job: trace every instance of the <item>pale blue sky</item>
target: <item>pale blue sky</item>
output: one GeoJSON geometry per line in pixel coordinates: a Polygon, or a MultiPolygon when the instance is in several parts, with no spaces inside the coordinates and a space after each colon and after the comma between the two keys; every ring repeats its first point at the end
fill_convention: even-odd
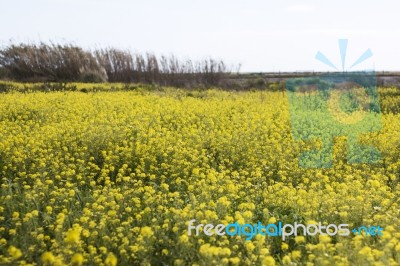
{"type": "Polygon", "coordinates": [[[154,0],[138,1],[114,0],[0,0],[0,41],[3,46],[11,39],[17,42],[36,41],[72,42],[85,47],[97,47],[112,46],[142,52],[150,51],[160,55],[173,53],[182,58],[188,57],[199,59],[209,56],[224,59],[229,63],[242,63],[242,71],[266,71],[331,70],[313,57],[320,50],[336,65],[341,66],[337,39],[342,38],[349,38],[347,63],[349,67],[368,47],[373,51],[373,57],[359,65],[357,69],[400,70],[400,25],[398,18],[400,11],[400,1],[351,1],[347,0],[329,1],[304,0],[299,1],[223,0],[210,0],[196,1],[172,0],[168,1],[154,0]]]}

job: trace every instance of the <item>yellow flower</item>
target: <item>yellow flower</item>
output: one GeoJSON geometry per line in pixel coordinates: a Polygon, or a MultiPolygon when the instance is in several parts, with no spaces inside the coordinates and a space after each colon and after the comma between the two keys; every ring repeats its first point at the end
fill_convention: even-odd
{"type": "Polygon", "coordinates": [[[180,266],[185,264],[184,261],[185,260],[179,259],[175,259],[174,264],[176,266],[180,266]]]}
{"type": "Polygon", "coordinates": [[[189,239],[187,235],[185,234],[184,234],[179,237],[179,241],[182,243],[185,243],[189,241],[189,239]]]}
{"type": "Polygon", "coordinates": [[[109,217],[113,217],[117,215],[117,212],[115,210],[111,210],[107,212],[107,214],[109,217]]]}
{"type": "Polygon", "coordinates": [[[232,258],[230,258],[229,261],[234,265],[239,265],[240,263],[240,258],[236,257],[232,258]]]}
{"type": "Polygon", "coordinates": [[[372,255],[372,249],[370,247],[366,246],[362,248],[359,252],[360,255],[366,255],[364,256],[372,255]]]}
{"type": "Polygon", "coordinates": [[[169,253],[170,252],[166,249],[163,249],[162,251],[162,255],[168,255],[169,253]]]}
{"type": "Polygon", "coordinates": [[[315,225],[319,223],[314,220],[309,220],[305,223],[308,225],[315,225]]]}
{"type": "Polygon", "coordinates": [[[106,247],[103,246],[98,249],[104,254],[106,254],[108,250],[106,247]]]}
{"type": "Polygon", "coordinates": [[[303,236],[296,236],[295,238],[295,242],[298,244],[304,243],[305,241],[305,237],[303,236]]]}
{"type": "Polygon", "coordinates": [[[21,257],[22,255],[22,254],[21,250],[15,247],[15,246],[11,246],[8,248],[8,252],[13,259],[15,260],[21,257]]]}
{"type": "Polygon", "coordinates": [[[246,240],[245,245],[247,251],[251,252],[255,249],[255,245],[250,241],[247,241],[246,240]]]}
{"type": "Polygon", "coordinates": [[[331,242],[331,239],[329,235],[319,235],[319,239],[320,243],[322,243],[327,244],[331,242]]]}
{"type": "Polygon", "coordinates": [[[41,257],[42,263],[45,264],[52,264],[55,260],[55,256],[50,252],[44,252],[41,257]]]}
{"type": "Polygon", "coordinates": [[[262,265],[269,266],[273,266],[275,265],[275,261],[273,257],[271,256],[268,256],[264,257],[262,261],[262,265]]]}
{"type": "Polygon", "coordinates": [[[289,264],[291,263],[291,259],[290,258],[288,255],[285,255],[282,260],[283,264],[286,264],[284,265],[289,264]]]}
{"type": "Polygon", "coordinates": [[[291,256],[293,260],[297,260],[301,258],[302,254],[301,255],[301,251],[297,250],[293,250],[295,251],[292,251],[291,256]]]}
{"type": "Polygon", "coordinates": [[[152,231],[151,227],[145,226],[141,228],[140,233],[141,235],[145,237],[149,237],[153,235],[153,229],[152,231]]]}
{"type": "Polygon", "coordinates": [[[117,264],[117,258],[114,254],[110,252],[107,256],[104,262],[106,266],[116,266],[117,264]]]}
{"type": "Polygon", "coordinates": [[[260,253],[260,255],[268,255],[269,253],[269,249],[267,248],[261,248],[260,253]]]}
{"type": "MultiPolygon", "coordinates": [[[[126,264],[130,261],[139,265],[148,265],[156,260],[152,255],[168,258],[170,264],[198,266],[203,265],[249,265],[256,262],[266,265],[282,264],[359,265],[398,265],[395,254],[400,253],[400,222],[392,218],[398,216],[398,191],[392,187],[400,168],[398,152],[400,117],[400,97],[398,88],[381,89],[382,130],[373,134],[360,134],[358,141],[363,145],[375,145],[385,157],[385,164],[350,164],[350,156],[369,156],[365,152],[346,155],[347,139],[344,135],[332,146],[322,138],[318,126],[324,125],[334,136],[338,133],[324,116],[320,124],[297,122],[307,127],[305,131],[293,124],[286,91],[229,92],[217,90],[188,91],[163,88],[154,92],[141,88],[131,92],[107,92],[112,87],[116,90],[131,86],[122,84],[78,84],[62,84],[92,91],[94,86],[103,92],[2,93],[0,99],[0,148],[3,160],[0,171],[0,251],[0,264],[79,265],[89,264],[98,265],[126,264]],[[196,225],[239,223],[277,223],[281,215],[288,217],[302,216],[308,223],[329,222],[333,224],[348,223],[351,230],[358,224],[381,226],[384,234],[375,241],[364,233],[335,239],[331,236],[293,236],[294,242],[282,242],[279,237],[269,238],[258,234],[249,242],[243,236],[206,236],[202,229],[199,236],[188,236],[188,221],[196,218],[196,225]],[[303,168],[299,166],[299,153],[325,148],[333,148],[333,164],[331,168],[303,168]],[[274,258],[270,252],[282,252],[274,258]],[[303,140],[298,134],[309,135],[303,140]],[[40,255],[39,262],[31,261],[40,255]],[[21,189],[22,195],[14,194],[21,189]],[[196,253],[200,256],[186,256],[196,253]]],[[[300,109],[294,113],[305,121],[320,116],[320,112],[300,109]]],[[[20,84],[13,82],[12,87],[32,90],[41,84],[20,84]]],[[[314,93],[310,93],[304,98],[306,106],[313,107],[314,93]]],[[[271,88],[279,84],[266,84],[271,88]]],[[[49,83],[46,87],[58,85],[49,83]]]]}
{"type": "Polygon", "coordinates": [[[81,228],[78,226],[75,227],[70,229],[69,229],[67,233],[66,232],[65,242],[69,243],[70,244],[78,244],[80,240],[80,236],[81,228]]]}
{"type": "Polygon", "coordinates": [[[82,265],[84,261],[84,258],[82,254],[77,253],[76,255],[75,253],[71,259],[71,264],[76,265],[82,265]]]}
{"type": "Polygon", "coordinates": [[[48,213],[52,213],[53,209],[51,206],[46,206],[46,212],[48,213]]]}

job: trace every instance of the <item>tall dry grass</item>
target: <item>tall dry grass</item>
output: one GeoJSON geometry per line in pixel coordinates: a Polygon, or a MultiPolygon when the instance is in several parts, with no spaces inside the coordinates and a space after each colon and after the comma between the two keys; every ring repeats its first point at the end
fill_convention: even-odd
{"type": "Polygon", "coordinates": [[[167,86],[186,87],[203,87],[222,86],[223,77],[231,72],[232,67],[227,66],[222,60],[216,60],[211,58],[199,61],[188,60],[181,60],[174,56],[157,56],[151,53],[142,54],[113,48],[107,48],[92,50],[86,50],[71,44],[56,44],[52,43],[22,44],[11,44],[0,49],[0,67],[5,75],[14,80],[35,82],[44,81],[63,82],[70,81],[93,82],[115,82],[136,83],[155,84],[167,86]]]}

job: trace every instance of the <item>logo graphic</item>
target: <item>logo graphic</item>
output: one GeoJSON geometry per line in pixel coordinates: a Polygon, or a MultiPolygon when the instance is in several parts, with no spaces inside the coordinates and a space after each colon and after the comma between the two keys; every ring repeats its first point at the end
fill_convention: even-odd
{"type": "MultiPolygon", "coordinates": [[[[342,70],[344,73],[345,69],[345,63],[347,52],[348,40],[346,39],[339,39],[339,47],[342,65],[342,70]]],[[[350,70],[355,66],[360,64],[368,59],[373,56],[371,49],[367,49],[350,67],[348,70],[350,70]]],[[[319,50],[315,58],[325,64],[337,70],[339,69],[323,54],[319,50]]]]}
{"type": "MultiPolygon", "coordinates": [[[[292,134],[296,141],[322,141],[321,147],[314,147],[301,153],[299,157],[299,166],[306,168],[330,168],[333,163],[333,149],[334,137],[347,136],[347,163],[374,163],[380,159],[380,153],[377,148],[362,140],[362,136],[369,133],[378,131],[382,128],[376,74],[372,71],[345,72],[348,40],[340,39],[339,47],[342,65],[342,72],[335,72],[311,77],[287,79],[286,86],[289,103],[290,118],[292,134]]],[[[372,50],[368,49],[350,66],[349,70],[370,58],[372,54],[372,50]]],[[[316,59],[338,71],[338,69],[324,54],[318,51],[316,59]]]]}
{"type": "MultiPolygon", "coordinates": [[[[244,236],[246,240],[250,240],[254,237],[259,234],[263,236],[277,237],[281,237],[283,242],[289,238],[289,237],[294,236],[302,235],[306,236],[325,235],[333,236],[337,235],[342,236],[350,236],[350,231],[349,224],[338,224],[340,225],[332,224],[324,225],[320,222],[316,223],[304,224],[294,222],[294,224],[284,224],[281,222],[276,223],[278,224],[271,223],[264,225],[259,221],[254,224],[241,224],[237,222],[228,224],[217,224],[215,227],[214,224],[202,224],[202,223],[195,225],[196,220],[193,219],[188,222],[188,236],[204,234],[208,236],[216,235],[221,236],[244,236]]],[[[355,235],[378,236],[383,236],[383,228],[379,226],[364,226],[354,227],[351,231],[355,235]]]]}

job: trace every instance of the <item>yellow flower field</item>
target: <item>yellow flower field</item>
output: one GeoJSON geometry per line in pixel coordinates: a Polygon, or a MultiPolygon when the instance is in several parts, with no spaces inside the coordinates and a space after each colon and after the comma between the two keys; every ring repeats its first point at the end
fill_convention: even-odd
{"type": "Polygon", "coordinates": [[[373,164],[348,164],[346,160],[346,138],[336,138],[333,151],[335,160],[332,168],[310,169],[298,167],[299,152],[319,143],[293,140],[287,98],[284,92],[229,92],[216,90],[186,91],[165,88],[157,91],[50,92],[11,92],[0,95],[0,265],[9,265],[400,265],[400,186],[399,182],[400,156],[400,91],[395,89],[380,89],[382,117],[382,131],[362,135],[362,141],[374,144],[382,153],[382,160],[373,164]],[[364,235],[333,236],[324,235],[291,237],[284,241],[280,238],[258,235],[249,241],[241,236],[188,236],[188,222],[194,218],[199,223],[250,223],[301,222],[346,223],[351,226],[378,225],[384,228],[383,236],[375,237],[364,235]]]}

